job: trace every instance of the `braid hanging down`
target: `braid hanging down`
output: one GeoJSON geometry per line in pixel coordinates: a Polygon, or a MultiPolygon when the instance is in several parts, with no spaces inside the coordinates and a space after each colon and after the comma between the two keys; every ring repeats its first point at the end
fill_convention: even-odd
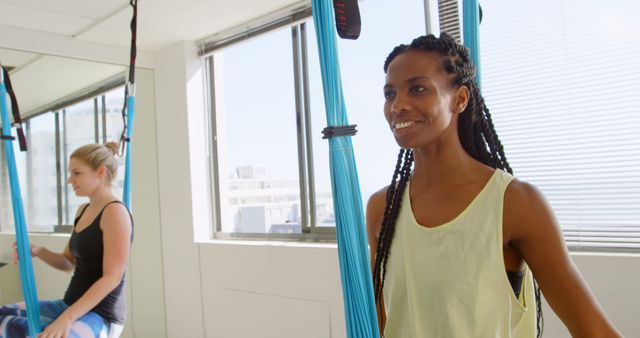
{"type": "MultiPolygon", "coordinates": [[[[513,172],[504,153],[503,147],[495,131],[491,115],[475,81],[475,66],[470,59],[469,50],[458,43],[446,33],[442,33],[439,38],[432,35],[422,36],[414,39],[410,45],[400,45],[394,48],[387,58],[384,64],[384,72],[386,73],[391,62],[399,55],[409,50],[418,50],[439,53],[442,57],[442,69],[450,76],[452,86],[466,86],[470,93],[469,101],[463,113],[458,116],[458,134],[462,145],[466,152],[475,159],[495,169],[501,169],[513,175],[513,172]]],[[[413,163],[413,154],[411,149],[401,149],[392,179],[387,191],[385,208],[381,227],[378,238],[373,275],[375,300],[377,304],[381,303],[386,271],[386,267],[404,191],[409,180],[413,163]]],[[[537,316],[537,336],[541,338],[543,329],[543,318],[541,306],[540,291],[536,281],[534,281],[537,316]]]]}

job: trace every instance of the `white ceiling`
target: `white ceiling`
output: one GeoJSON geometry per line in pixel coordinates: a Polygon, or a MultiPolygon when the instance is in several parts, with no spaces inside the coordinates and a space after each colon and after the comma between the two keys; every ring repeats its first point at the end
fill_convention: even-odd
{"type": "MultiPolygon", "coordinates": [[[[294,0],[138,0],[138,45],[140,49],[153,52],[161,49],[177,41],[184,40],[197,40],[293,4],[308,1],[294,0]]],[[[0,24],[32,30],[63,35],[79,40],[124,47],[128,47],[130,38],[129,27],[132,11],[127,0],[0,0],[0,24]]]]}
{"type": "Polygon", "coordinates": [[[39,112],[42,108],[65,97],[125,72],[125,67],[116,65],[60,57],[48,55],[41,55],[4,50],[0,49],[0,55],[6,64],[10,64],[10,60],[16,60],[15,69],[10,72],[11,80],[20,108],[23,117],[39,112]]]}
{"type": "MultiPolygon", "coordinates": [[[[15,67],[10,75],[23,112],[32,113],[44,104],[66,96],[86,86],[105,80],[125,70],[125,66],[88,61],[90,57],[75,57],[74,50],[64,54],[58,51],[44,54],[38,46],[47,45],[66,46],[87,50],[93,47],[105,47],[127,60],[130,41],[130,23],[132,11],[128,0],[0,0],[0,60],[3,65],[15,67]],[[75,59],[62,57],[66,55],[75,59]]],[[[139,53],[152,54],[180,40],[195,41],[250,21],[288,6],[306,2],[311,0],[138,0],[138,35],[137,42],[139,53]]]]}

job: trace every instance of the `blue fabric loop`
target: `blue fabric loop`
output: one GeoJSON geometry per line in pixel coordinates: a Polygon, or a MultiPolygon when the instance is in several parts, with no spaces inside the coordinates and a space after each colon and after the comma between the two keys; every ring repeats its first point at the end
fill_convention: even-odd
{"type": "MultiPolygon", "coordinates": [[[[29,240],[26,225],[23,205],[15,158],[14,148],[11,139],[3,139],[6,160],[8,167],[11,190],[12,202],[16,236],[17,250],[19,257],[19,270],[24,299],[27,309],[27,317],[30,335],[31,337],[35,337],[41,330],[39,308],[29,240]]],[[[7,96],[7,89],[3,80],[0,84],[0,105],[2,124],[2,135],[11,135],[11,123],[9,119],[7,96]]]]}
{"type": "MultiPolygon", "coordinates": [[[[362,201],[352,144],[350,136],[329,138],[330,160],[330,167],[336,222],[336,228],[347,331],[347,336],[351,338],[371,338],[379,336],[379,332],[372,285],[372,281],[362,201]]],[[[312,8],[317,38],[328,126],[349,126],[341,83],[334,25],[332,2],[327,0],[312,0],[312,8]]]]}
{"type": "Polygon", "coordinates": [[[135,108],[135,95],[128,95],[126,99],[127,99],[127,132],[126,136],[127,138],[126,145],[125,172],[123,190],[123,202],[129,210],[132,210],[131,201],[131,142],[132,132],[134,120],[135,108]]]}
{"type": "Polygon", "coordinates": [[[476,81],[480,89],[481,82],[480,54],[479,43],[479,29],[478,29],[480,21],[479,8],[478,0],[463,0],[462,7],[463,5],[463,43],[470,51],[470,56],[476,68],[476,81]]]}

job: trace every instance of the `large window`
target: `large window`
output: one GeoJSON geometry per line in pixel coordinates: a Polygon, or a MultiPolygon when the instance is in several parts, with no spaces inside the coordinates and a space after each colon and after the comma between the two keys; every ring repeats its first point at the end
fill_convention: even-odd
{"type": "MultiPolygon", "coordinates": [[[[6,164],[6,158],[4,153],[5,149],[4,142],[0,142],[0,149],[2,149],[2,155],[0,158],[0,230],[3,231],[8,230],[13,231],[15,222],[14,221],[13,209],[11,191],[8,168],[6,164]]],[[[26,170],[26,157],[23,152],[20,152],[18,142],[13,142],[17,171],[23,174],[26,170]]],[[[25,175],[19,175],[19,180],[20,186],[25,187],[25,175]]],[[[25,191],[26,191],[23,187],[22,191],[23,201],[26,196],[25,191]]]]}
{"type": "MultiPolygon", "coordinates": [[[[95,103],[96,99],[90,99],[73,105],[62,110],[63,121],[62,144],[62,159],[64,162],[64,167],[63,176],[66,176],[68,169],[68,158],[74,150],[83,145],[97,142],[97,135],[96,131],[97,121],[96,117],[97,115],[95,103]]],[[[64,183],[63,187],[64,191],[63,208],[65,224],[72,224],[77,209],[82,203],[86,203],[85,198],[76,196],[73,191],[70,185],[64,183]]]]}
{"type": "MultiPolygon", "coordinates": [[[[124,124],[122,114],[124,94],[122,87],[117,87],[101,96],[101,107],[103,114],[101,118],[103,122],[102,127],[100,130],[100,142],[103,144],[110,141],[117,141],[120,139],[123,129],[124,124]]],[[[112,192],[118,196],[122,196],[125,170],[125,162],[122,157],[117,157],[118,161],[118,167],[117,178],[112,184],[112,192]]]]}
{"type": "Polygon", "coordinates": [[[635,60],[640,59],[640,41],[634,33],[640,31],[640,3],[633,1],[590,1],[566,0],[524,1],[495,0],[482,3],[484,16],[480,31],[482,59],[483,92],[494,117],[496,128],[503,142],[509,160],[517,176],[540,187],[550,201],[572,249],[598,250],[640,249],[640,100],[637,89],[640,85],[640,66],[635,60]]]}
{"type": "MultiPolygon", "coordinates": [[[[213,93],[210,101],[214,115],[211,121],[213,152],[212,157],[215,231],[218,237],[228,236],[309,239],[335,239],[335,219],[330,185],[328,145],[320,133],[326,123],[317,49],[313,22],[308,16],[303,20],[280,26],[251,38],[216,49],[208,60],[213,93]]],[[[398,149],[382,115],[384,75],[382,65],[387,54],[398,44],[425,33],[424,4],[418,0],[401,0],[393,3],[379,2],[361,2],[360,9],[364,24],[360,39],[356,41],[339,40],[340,61],[345,95],[350,122],[358,125],[358,134],[353,138],[364,201],[375,191],[390,182],[398,149]]]]}
{"type": "MultiPolygon", "coordinates": [[[[571,248],[633,249],[640,247],[640,117],[637,110],[640,98],[635,92],[640,80],[640,66],[632,61],[640,57],[640,44],[633,34],[640,29],[638,17],[640,5],[632,1],[594,1],[587,4],[576,0],[521,2],[501,0],[483,3],[483,21],[480,29],[482,60],[483,92],[494,117],[495,124],[517,176],[540,187],[548,197],[559,219],[571,248]]],[[[251,39],[229,45],[229,39],[209,59],[214,81],[211,100],[213,104],[213,197],[217,210],[215,231],[219,234],[288,232],[313,234],[334,225],[328,166],[328,148],[319,131],[326,125],[313,22],[307,19],[260,35],[250,32],[251,39]]],[[[398,149],[382,116],[383,60],[393,47],[425,33],[424,1],[404,0],[391,2],[360,2],[363,27],[361,37],[355,41],[340,40],[338,45],[344,90],[350,122],[358,125],[358,134],[353,139],[364,200],[389,182],[398,149]]]]}
{"type": "MultiPolygon", "coordinates": [[[[54,111],[35,115],[26,119],[24,124],[28,145],[28,152],[20,152],[15,141],[14,145],[18,172],[21,188],[27,228],[31,232],[52,232],[73,224],[75,213],[80,204],[86,202],[86,198],[77,198],[66,182],[68,175],[68,162],[70,154],[77,148],[85,144],[118,140],[123,127],[120,115],[123,101],[123,88],[119,86],[106,93],[93,95],[83,99],[76,99],[54,111]]],[[[13,210],[4,149],[0,161],[0,232],[14,232],[13,210]]],[[[114,193],[121,194],[124,169],[120,163],[117,179],[113,183],[114,193]]]]}
{"type": "Polygon", "coordinates": [[[58,222],[57,190],[56,153],[56,114],[44,114],[28,120],[26,125],[28,145],[28,151],[26,155],[26,172],[23,171],[26,183],[21,189],[26,189],[25,211],[27,223],[32,231],[50,231],[58,222]]]}
{"type": "Polygon", "coordinates": [[[218,119],[220,146],[218,150],[220,180],[221,231],[242,233],[301,232],[300,195],[296,143],[296,126],[290,28],[282,28],[263,35],[259,38],[235,44],[215,54],[214,61],[223,74],[216,83],[216,91],[224,94],[219,96],[218,119]]]}

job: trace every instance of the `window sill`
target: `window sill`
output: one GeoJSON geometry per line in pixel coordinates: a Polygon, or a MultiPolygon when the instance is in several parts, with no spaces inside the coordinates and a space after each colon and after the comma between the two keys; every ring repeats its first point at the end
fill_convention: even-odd
{"type": "Polygon", "coordinates": [[[249,246],[278,247],[301,248],[324,248],[333,249],[337,248],[337,243],[333,242],[322,242],[298,240],[289,240],[275,239],[271,240],[255,238],[215,238],[213,239],[196,241],[197,244],[210,245],[226,245],[249,246]]]}
{"type": "MultiPolygon", "coordinates": [[[[71,233],[45,232],[29,232],[28,235],[30,238],[33,237],[70,237],[71,233]]],[[[16,236],[15,232],[2,231],[1,233],[0,231],[0,236],[16,236]]]]}
{"type": "Polygon", "coordinates": [[[596,257],[594,256],[603,257],[640,257],[640,252],[636,249],[628,249],[617,251],[608,250],[610,251],[605,251],[589,250],[591,251],[583,250],[575,250],[569,249],[570,256],[591,256],[596,257]]]}

